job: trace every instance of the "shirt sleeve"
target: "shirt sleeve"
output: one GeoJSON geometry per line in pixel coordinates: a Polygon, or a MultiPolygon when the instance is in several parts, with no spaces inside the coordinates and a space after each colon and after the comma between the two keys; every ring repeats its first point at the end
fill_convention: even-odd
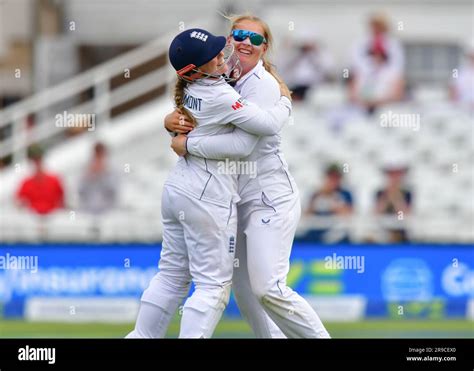
{"type": "Polygon", "coordinates": [[[263,76],[257,84],[247,83],[243,84],[241,88],[240,93],[245,99],[257,105],[261,108],[265,110],[273,108],[279,100],[281,95],[280,90],[278,83],[274,77],[263,76]]]}
{"type": "Polygon", "coordinates": [[[211,136],[189,137],[187,140],[187,151],[191,154],[200,157],[212,159],[239,158],[248,156],[254,149],[259,139],[259,137],[236,127],[233,132],[219,135],[211,136]]]}
{"type": "Polygon", "coordinates": [[[291,112],[291,103],[287,97],[282,96],[275,106],[268,110],[263,110],[256,105],[242,98],[238,93],[232,89],[220,97],[220,101],[217,108],[218,116],[217,115],[218,122],[227,123],[231,123],[252,134],[263,136],[276,134],[280,131],[287,120],[291,112]]]}

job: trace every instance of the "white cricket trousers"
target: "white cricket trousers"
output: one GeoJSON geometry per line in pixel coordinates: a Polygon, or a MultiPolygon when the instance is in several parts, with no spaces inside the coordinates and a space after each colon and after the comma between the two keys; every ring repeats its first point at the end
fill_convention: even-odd
{"type": "Polygon", "coordinates": [[[191,280],[195,285],[195,290],[183,306],[179,338],[210,338],[229,300],[236,243],[237,215],[236,204],[231,204],[227,207],[219,206],[187,196],[179,190],[165,185],[162,198],[163,240],[158,272],[151,281],[149,286],[142,295],[140,308],[135,328],[127,337],[132,338],[161,338],[165,336],[170,321],[189,291],[191,280]]]}
{"type": "Polygon", "coordinates": [[[301,206],[298,193],[276,199],[272,202],[262,193],[261,199],[253,200],[238,206],[238,228],[236,258],[236,263],[234,268],[233,287],[235,297],[243,317],[248,321],[257,337],[268,338],[286,337],[291,338],[326,338],[330,337],[316,312],[303,298],[286,285],[286,280],[289,269],[289,260],[294,236],[301,214],[301,206]]]}

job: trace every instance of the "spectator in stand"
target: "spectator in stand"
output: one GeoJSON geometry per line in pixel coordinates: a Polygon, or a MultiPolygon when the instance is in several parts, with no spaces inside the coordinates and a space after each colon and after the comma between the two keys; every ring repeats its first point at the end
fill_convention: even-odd
{"type": "Polygon", "coordinates": [[[117,177],[110,169],[107,163],[107,149],[103,143],[99,142],[95,144],[91,161],[82,177],[79,189],[80,207],[85,211],[92,214],[102,214],[116,207],[118,195],[117,177]]]}
{"type": "Polygon", "coordinates": [[[457,75],[453,75],[453,82],[450,88],[450,93],[451,99],[455,102],[466,106],[469,110],[474,110],[474,40],[464,48],[465,61],[460,68],[457,75]]]}
{"type": "MultiPolygon", "coordinates": [[[[336,108],[328,114],[328,120],[332,129],[337,132],[348,122],[356,120],[368,115],[372,115],[376,110],[385,105],[391,103],[395,103],[403,100],[405,91],[405,81],[400,60],[403,60],[398,49],[397,45],[394,41],[389,42],[385,34],[381,31],[377,31],[374,37],[368,39],[370,43],[364,42],[364,57],[358,53],[354,65],[348,86],[348,94],[349,102],[345,106],[336,108]]],[[[375,25],[380,25],[376,21],[375,25]]]]}
{"type": "Polygon", "coordinates": [[[371,114],[378,108],[386,104],[401,101],[404,95],[405,83],[401,70],[392,67],[390,60],[392,56],[381,41],[375,38],[374,42],[367,51],[368,58],[365,64],[356,70],[354,78],[350,81],[349,88],[349,98],[351,102],[366,113],[371,114]]]}
{"type": "Polygon", "coordinates": [[[396,224],[403,224],[406,216],[410,214],[412,202],[412,193],[404,185],[404,180],[408,170],[407,166],[403,164],[394,162],[386,165],[383,170],[386,176],[386,186],[376,192],[376,197],[375,213],[379,215],[395,217],[388,220],[389,224],[384,227],[388,235],[387,242],[394,243],[399,243],[408,242],[406,230],[401,226],[396,226],[396,224]]]}
{"type": "Polygon", "coordinates": [[[367,53],[374,45],[378,45],[384,49],[389,56],[390,54],[389,67],[394,69],[401,74],[403,74],[405,59],[403,48],[400,42],[390,34],[389,18],[383,13],[378,12],[373,14],[369,17],[369,27],[370,33],[354,45],[352,52],[352,67],[355,71],[356,74],[360,68],[364,68],[370,58],[367,53]]]}
{"type": "Polygon", "coordinates": [[[292,97],[294,101],[301,101],[305,99],[307,91],[311,88],[316,87],[323,82],[332,79],[333,60],[316,36],[313,35],[311,30],[305,30],[296,37],[294,41],[288,40],[280,57],[280,63],[282,75],[292,92],[292,97]]]}
{"type": "Polygon", "coordinates": [[[34,165],[34,174],[22,181],[20,186],[16,193],[16,198],[19,205],[27,208],[39,214],[43,215],[48,214],[56,210],[64,207],[64,189],[60,178],[56,175],[49,173],[44,169],[43,160],[43,150],[38,146],[32,146],[29,151],[28,155],[34,165]]]}
{"type": "MultiPolygon", "coordinates": [[[[351,192],[342,187],[343,174],[338,164],[331,164],[326,169],[324,182],[321,188],[313,194],[305,211],[305,217],[315,216],[320,217],[341,217],[350,216],[353,212],[353,202],[351,192]]],[[[335,219],[330,227],[319,227],[311,229],[304,239],[315,241],[328,243],[341,242],[350,242],[348,234],[347,228],[340,226],[335,219]]]]}

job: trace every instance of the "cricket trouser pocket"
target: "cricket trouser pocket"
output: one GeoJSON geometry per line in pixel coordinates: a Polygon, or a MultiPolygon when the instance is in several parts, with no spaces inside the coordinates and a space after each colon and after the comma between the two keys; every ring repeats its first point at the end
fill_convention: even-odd
{"type": "Polygon", "coordinates": [[[252,227],[256,228],[260,227],[263,228],[267,228],[275,222],[276,209],[271,205],[271,202],[262,191],[260,200],[256,200],[249,202],[245,204],[238,210],[243,209],[247,211],[245,216],[241,214],[239,217],[240,220],[244,220],[247,228],[252,227]]]}
{"type": "Polygon", "coordinates": [[[224,230],[231,228],[237,223],[237,208],[235,202],[230,202],[228,207],[213,205],[211,207],[212,211],[212,215],[219,229],[224,230]]]}

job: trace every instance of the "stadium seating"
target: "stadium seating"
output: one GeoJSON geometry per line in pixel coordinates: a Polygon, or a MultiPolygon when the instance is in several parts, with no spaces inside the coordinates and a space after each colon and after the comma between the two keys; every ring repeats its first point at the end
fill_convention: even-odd
{"type": "MultiPolygon", "coordinates": [[[[372,216],[375,192],[383,183],[382,167],[387,160],[399,159],[409,165],[408,183],[414,193],[414,214],[409,226],[410,234],[420,240],[474,241],[472,228],[473,214],[472,196],[473,186],[473,170],[472,113],[462,111],[446,103],[429,106],[422,92],[414,101],[386,108],[370,117],[358,117],[335,131],[328,125],[327,111],[338,107],[343,102],[341,86],[325,86],[304,103],[295,104],[291,121],[282,131],[282,148],[301,192],[303,205],[321,182],[322,170],[327,163],[336,161],[343,165],[347,184],[354,194],[355,216],[351,229],[356,240],[362,240],[377,229],[372,216]],[[408,127],[381,127],[380,115],[389,110],[393,113],[413,113],[421,115],[419,130],[408,127]]],[[[68,209],[46,218],[39,218],[12,207],[13,191],[25,173],[7,169],[0,174],[3,187],[0,191],[1,204],[10,205],[1,216],[1,241],[24,240],[78,241],[83,240],[120,241],[146,241],[159,240],[161,236],[161,190],[168,171],[177,159],[169,147],[169,136],[162,126],[164,115],[172,109],[171,102],[166,96],[121,116],[96,131],[96,136],[80,136],[57,145],[49,152],[46,163],[51,170],[61,175],[65,182],[68,209]],[[102,139],[110,147],[111,163],[117,175],[120,199],[116,210],[99,217],[93,217],[81,212],[77,193],[80,176],[86,165],[95,139],[102,139]]]]}

